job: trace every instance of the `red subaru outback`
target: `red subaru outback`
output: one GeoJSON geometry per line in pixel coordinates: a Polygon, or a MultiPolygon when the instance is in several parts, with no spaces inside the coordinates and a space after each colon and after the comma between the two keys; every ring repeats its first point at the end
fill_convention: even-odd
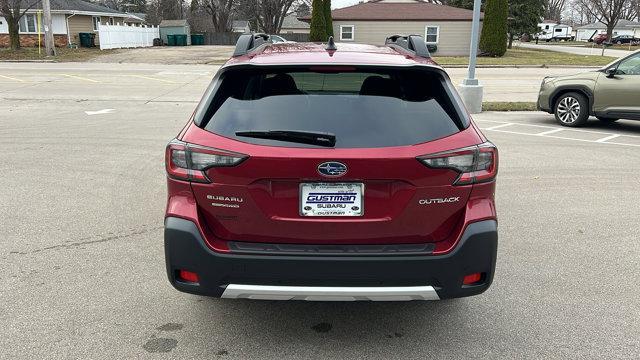
{"type": "Polygon", "coordinates": [[[420,36],[392,36],[383,47],[353,44],[271,43],[267,35],[242,35],[232,58],[218,71],[185,129],[165,148],[168,192],[164,234],[167,272],[171,284],[180,291],[225,298],[300,300],[431,300],[476,295],[486,290],[493,280],[497,248],[497,226],[494,196],[498,159],[497,148],[484,137],[465,110],[446,73],[430,59],[426,45],[420,36]]]}

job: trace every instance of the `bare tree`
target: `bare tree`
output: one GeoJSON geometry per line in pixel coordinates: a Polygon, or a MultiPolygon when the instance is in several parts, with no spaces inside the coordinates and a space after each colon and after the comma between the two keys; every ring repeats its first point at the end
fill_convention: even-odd
{"type": "Polygon", "coordinates": [[[566,0],[547,0],[545,10],[545,16],[544,14],[545,19],[555,20],[559,22],[561,19],[563,11],[565,7],[566,0]]]}
{"type": "Polygon", "coordinates": [[[229,32],[232,27],[232,19],[235,7],[237,4],[237,0],[201,0],[206,11],[211,17],[214,32],[229,32]]]}
{"type": "Polygon", "coordinates": [[[292,6],[297,0],[254,0],[256,3],[257,19],[259,27],[263,32],[271,34],[276,34],[280,32],[284,18],[292,13],[292,6]]]}
{"type": "Polygon", "coordinates": [[[610,40],[613,34],[613,30],[616,26],[618,22],[624,15],[625,10],[629,5],[629,0],[580,0],[586,10],[592,14],[595,18],[606,26],[607,34],[607,39],[610,40]]]}
{"type": "Polygon", "coordinates": [[[9,31],[10,47],[12,50],[16,50],[20,49],[19,24],[20,19],[24,16],[27,11],[35,6],[40,0],[0,0],[0,15],[6,19],[9,31]]]}

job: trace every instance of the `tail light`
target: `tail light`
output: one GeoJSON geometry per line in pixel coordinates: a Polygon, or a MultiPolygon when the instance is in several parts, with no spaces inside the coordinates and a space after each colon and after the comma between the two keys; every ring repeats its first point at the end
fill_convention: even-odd
{"type": "Polygon", "coordinates": [[[211,167],[223,167],[236,166],[248,157],[247,155],[187,143],[177,140],[173,140],[167,145],[165,157],[165,163],[168,176],[175,179],[196,182],[207,183],[211,182],[204,172],[211,167]]]}
{"type": "Polygon", "coordinates": [[[460,174],[453,185],[465,185],[486,182],[493,180],[497,176],[498,162],[498,152],[496,147],[489,141],[479,145],[433,154],[418,157],[418,160],[427,166],[433,168],[442,168],[454,170],[460,174]]]}

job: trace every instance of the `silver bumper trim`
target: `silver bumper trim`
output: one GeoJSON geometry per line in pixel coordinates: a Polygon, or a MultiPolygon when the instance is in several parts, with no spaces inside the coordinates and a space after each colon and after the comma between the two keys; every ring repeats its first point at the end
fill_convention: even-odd
{"type": "Polygon", "coordinates": [[[294,300],[317,301],[399,301],[422,300],[440,300],[433,286],[376,287],[326,287],[304,286],[280,286],[258,285],[228,284],[221,298],[241,299],[268,300],[294,300]]]}

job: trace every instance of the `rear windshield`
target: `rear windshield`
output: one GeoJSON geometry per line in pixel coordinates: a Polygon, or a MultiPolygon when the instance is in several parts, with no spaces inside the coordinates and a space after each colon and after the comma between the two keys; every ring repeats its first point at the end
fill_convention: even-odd
{"type": "Polygon", "coordinates": [[[287,131],[335,135],[335,148],[387,147],[411,145],[426,142],[451,135],[466,127],[468,123],[463,117],[449,83],[436,71],[416,69],[362,69],[334,68],[256,69],[228,70],[224,72],[201,112],[201,118],[196,121],[208,131],[244,142],[263,145],[297,147],[318,147],[316,145],[283,138],[271,139],[267,136],[257,137],[240,136],[249,132],[287,131]]]}

